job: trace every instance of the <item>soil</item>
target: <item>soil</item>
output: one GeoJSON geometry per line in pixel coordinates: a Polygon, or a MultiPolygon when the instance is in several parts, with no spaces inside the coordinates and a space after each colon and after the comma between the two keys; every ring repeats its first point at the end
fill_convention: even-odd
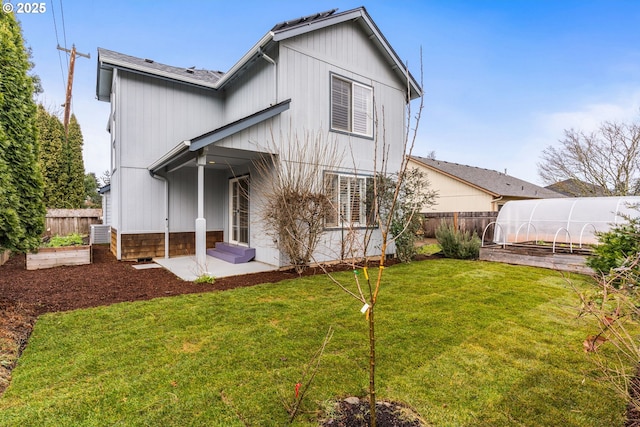
{"type": "MultiPolygon", "coordinates": [[[[370,418],[369,401],[359,399],[356,397],[350,397],[343,400],[336,402],[334,406],[334,415],[322,422],[321,427],[365,427],[369,426],[370,418]]],[[[420,418],[413,410],[402,404],[393,402],[376,402],[376,425],[382,427],[423,427],[424,425],[420,418]]]]}
{"type": "MultiPolygon", "coordinates": [[[[11,372],[27,343],[34,324],[39,315],[51,312],[58,312],[113,304],[121,302],[145,300],[183,294],[219,291],[265,283],[274,283],[282,280],[300,277],[294,270],[284,270],[220,278],[213,284],[199,284],[183,281],[163,268],[143,269],[132,268],[138,263],[118,261],[109,251],[108,246],[97,245],[92,248],[92,264],[77,266],[64,266],[39,270],[25,270],[26,255],[15,255],[0,267],[0,396],[10,383],[11,372]]],[[[368,416],[368,404],[352,405],[343,402],[339,411],[343,417],[335,420],[335,424],[324,424],[328,426],[350,427],[365,426],[361,420],[368,416]]],[[[418,427],[422,424],[407,424],[398,416],[397,404],[378,403],[378,427],[418,427]]],[[[320,274],[320,269],[309,268],[302,275],[320,274]]],[[[331,270],[344,270],[350,267],[343,265],[334,265],[331,270]]]]}

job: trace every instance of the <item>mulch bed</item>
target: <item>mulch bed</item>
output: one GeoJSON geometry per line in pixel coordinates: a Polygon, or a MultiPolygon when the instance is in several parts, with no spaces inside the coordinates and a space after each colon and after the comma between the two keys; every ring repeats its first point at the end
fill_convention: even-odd
{"type": "MultiPolygon", "coordinates": [[[[181,280],[165,269],[133,269],[135,263],[118,261],[109,251],[108,246],[97,245],[92,248],[92,264],[79,266],[64,266],[39,270],[25,270],[26,255],[16,255],[0,267],[0,396],[10,383],[11,371],[25,347],[37,317],[42,314],[108,305],[121,302],[147,300],[159,297],[224,290],[264,283],[272,283],[300,276],[292,270],[266,272],[215,279],[215,284],[198,284],[181,280]]],[[[389,421],[379,420],[378,427],[419,426],[419,424],[400,424],[389,414],[389,421]]],[[[347,417],[334,426],[350,427],[364,425],[361,423],[352,423],[347,417]]],[[[359,421],[356,408],[345,407],[345,414],[349,413],[359,421]]],[[[304,276],[321,273],[320,269],[309,268],[304,272],[304,276]]],[[[332,271],[350,269],[345,265],[331,266],[332,271]]],[[[385,414],[391,412],[385,404],[382,409],[385,414]]],[[[369,410],[362,405],[364,411],[369,410]]]]}

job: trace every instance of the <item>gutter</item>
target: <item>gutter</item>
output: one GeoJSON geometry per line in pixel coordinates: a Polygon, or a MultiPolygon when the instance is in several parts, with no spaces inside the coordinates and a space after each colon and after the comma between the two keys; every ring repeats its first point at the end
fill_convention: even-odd
{"type": "Polygon", "coordinates": [[[154,176],[157,171],[168,164],[180,153],[188,151],[191,144],[191,140],[183,140],[177,145],[168,152],[163,155],[163,156],[147,167],[151,175],[154,176]]]}
{"type": "Polygon", "coordinates": [[[169,183],[166,177],[159,175],[157,171],[168,164],[174,157],[176,155],[184,151],[187,151],[190,145],[190,141],[184,140],[147,168],[152,178],[162,181],[164,184],[164,245],[165,259],[169,259],[169,183]]]}

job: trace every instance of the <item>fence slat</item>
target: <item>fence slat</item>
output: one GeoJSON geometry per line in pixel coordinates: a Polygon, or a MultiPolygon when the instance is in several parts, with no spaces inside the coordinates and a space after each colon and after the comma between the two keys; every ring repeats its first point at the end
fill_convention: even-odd
{"type": "MultiPolygon", "coordinates": [[[[482,236],[484,230],[486,226],[497,219],[498,212],[486,211],[488,212],[433,212],[423,213],[424,218],[423,225],[424,236],[430,238],[435,237],[435,231],[443,221],[454,225],[458,230],[463,231],[475,232],[478,236],[482,236]]],[[[487,232],[485,239],[493,240],[493,226],[487,232]]]]}
{"type": "Polygon", "coordinates": [[[47,213],[45,219],[45,234],[50,236],[57,235],[67,235],[73,233],[86,234],[87,236],[90,232],[90,224],[102,224],[102,209],[47,209],[47,213]]]}

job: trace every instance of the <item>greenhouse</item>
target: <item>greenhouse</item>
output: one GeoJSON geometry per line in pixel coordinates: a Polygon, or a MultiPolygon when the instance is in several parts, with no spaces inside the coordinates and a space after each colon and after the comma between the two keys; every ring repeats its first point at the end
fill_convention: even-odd
{"type": "Polygon", "coordinates": [[[489,226],[494,226],[493,242],[502,245],[507,245],[519,243],[552,244],[555,251],[556,245],[563,245],[572,248],[581,248],[585,245],[593,245],[598,243],[596,232],[606,232],[614,225],[626,222],[626,218],[640,216],[640,196],[624,196],[622,197],[592,197],[541,199],[506,202],[500,211],[495,222],[489,226]]]}

